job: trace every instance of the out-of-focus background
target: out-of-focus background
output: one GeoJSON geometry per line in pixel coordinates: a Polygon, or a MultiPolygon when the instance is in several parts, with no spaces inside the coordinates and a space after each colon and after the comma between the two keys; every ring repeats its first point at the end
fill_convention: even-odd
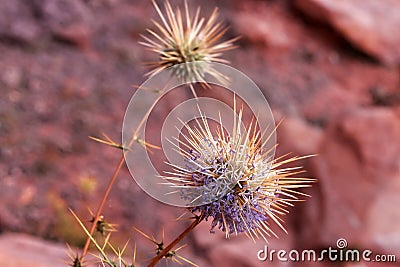
{"type": "MultiPolygon", "coordinates": [[[[397,0],[334,0],[196,1],[188,0],[192,12],[199,5],[206,18],[218,5],[222,21],[230,27],[225,39],[239,35],[238,48],[225,54],[232,66],[242,71],[257,83],[269,101],[277,121],[285,118],[278,130],[279,155],[290,152],[294,155],[319,154],[314,159],[300,161],[310,177],[318,178],[318,183],[305,192],[313,196],[305,202],[298,203],[285,218],[289,235],[277,230],[280,239],[270,238],[269,249],[313,249],[320,251],[330,246],[335,248],[338,238],[345,238],[350,249],[370,249],[376,254],[393,254],[400,260],[400,4],[397,0]]],[[[156,59],[137,43],[156,14],[150,0],[1,0],[0,8],[0,263],[11,266],[65,266],[65,242],[80,247],[86,238],[68,211],[69,206],[84,220],[90,220],[89,208],[95,211],[120,155],[120,151],[91,141],[87,136],[100,136],[103,132],[119,142],[124,112],[136,85],[141,84],[147,71],[142,62],[156,59]]],[[[119,232],[113,234],[113,244],[121,247],[130,238],[129,254],[136,241],[139,259],[145,260],[154,245],[133,230],[133,226],[160,239],[164,228],[166,242],[176,236],[186,225],[185,221],[174,221],[183,211],[155,201],[140,190],[124,167],[104,210],[105,219],[118,225],[119,232]]],[[[397,266],[393,263],[339,262],[262,262],[257,259],[257,252],[264,247],[264,242],[254,243],[243,236],[225,240],[221,233],[209,234],[209,224],[203,223],[184,241],[187,245],[179,254],[203,266],[397,266]]],[[[171,3],[183,6],[183,0],[171,3]]]]}

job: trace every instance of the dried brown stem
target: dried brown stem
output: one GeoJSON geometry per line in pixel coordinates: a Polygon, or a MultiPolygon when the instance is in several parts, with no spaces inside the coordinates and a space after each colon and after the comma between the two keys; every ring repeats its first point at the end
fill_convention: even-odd
{"type": "Polygon", "coordinates": [[[204,218],[203,216],[196,216],[195,220],[177,237],[166,247],[158,254],[155,256],[147,266],[148,267],[153,267],[176,246],[179,242],[191,232],[204,218]]]}
{"type": "MultiPolygon", "coordinates": [[[[116,168],[110,180],[102,199],[100,204],[93,219],[93,221],[89,232],[91,236],[92,236],[95,230],[100,217],[107,199],[119,173],[121,169],[124,162],[124,156],[122,153],[121,159],[120,159],[116,168]]],[[[81,259],[82,259],[86,256],[91,241],[91,237],[88,237],[82,252],[81,259]]]]}
{"type": "MultiPolygon", "coordinates": [[[[121,158],[111,178],[103,197],[101,202],[93,219],[93,221],[90,230],[90,235],[93,235],[100,217],[106,201],[111,190],[115,182],[124,161],[124,155],[122,154],[121,158]]],[[[133,144],[131,143],[138,140],[136,139],[140,129],[144,124],[149,115],[156,104],[161,97],[162,95],[161,93],[160,95],[150,108],[146,113],[144,117],[140,122],[130,142],[129,141],[128,147],[129,147],[133,144]]],[[[86,255],[88,253],[88,249],[91,241],[90,237],[88,237],[82,251],[81,259],[83,259],[86,255]]],[[[97,141],[99,140],[94,139],[97,141]]]]}

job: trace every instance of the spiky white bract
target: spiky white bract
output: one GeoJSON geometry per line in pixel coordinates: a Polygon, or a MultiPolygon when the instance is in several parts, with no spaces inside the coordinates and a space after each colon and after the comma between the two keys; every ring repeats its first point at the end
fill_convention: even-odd
{"type": "Polygon", "coordinates": [[[302,172],[300,167],[282,168],[283,165],[306,157],[283,158],[271,159],[271,151],[276,147],[267,147],[268,136],[258,130],[255,123],[250,123],[243,131],[242,111],[235,115],[233,128],[230,133],[225,132],[221,120],[214,135],[206,119],[202,114],[201,119],[197,119],[195,127],[185,126],[188,134],[182,134],[184,140],[180,141],[178,149],[185,158],[186,166],[180,166],[172,165],[175,169],[163,178],[173,186],[178,188],[182,198],[190,202],[190,212],[197,214],[207,220],[212,217],[211,232],[216,227],[225,232],[227,238],[231,234],[244,232],[252,239],[260,237],[266,239],[272,235],[277,236],[271,228],[271,222],[276,224],[285,231],[282,215],[288,213],[287,206],[292,206],[294,201],[300,201],[299,196],[308,196],[296,190],[303,187],[308,187],[314,179],[293,177],[294,175],[302,172]]]}
{"type": "Polygon", "coordinates": [[[219,11],[215,8],[209,18],[200,17],[200,8],[197,8],[194,16],[191,16],[188,5],[186,0],[184,2],[184,12],[178,7],[174,10],[168,0],[165,3],[163,12],[154,0],[153,3],[161,21],[159,22],[153,20],[156,30],[147,29],[150,36],[142,36],[145,41],[140,43],[159,56],[159,60],[154,62],[148,62],[153,69],[147,74],[152,76],[170,67],[174,75],[185,82],[189,83],[197,81],[201,82],[205,82],[204,76],[207,74],[211,75],[219,81],[226,83],[228,78],[223,75],[204,62],[208,63],[212,62],[229,63],[227,60],[220,58],[223,52],[234,48],[233,42],[237,39],[232,39],[220,42],[221,38],[228,29],[217,21],[219,11]],[[181,64],[190,62],[194,64],[181,64]]]}

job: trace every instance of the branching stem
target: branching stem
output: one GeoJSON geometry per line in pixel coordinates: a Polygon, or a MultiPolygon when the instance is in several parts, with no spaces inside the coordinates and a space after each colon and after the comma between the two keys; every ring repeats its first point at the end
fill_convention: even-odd
{"type": "Polygon", "coordinates": [[[120,159],[116,168],[110,180],[102,199],[100,204],[93,219],[93,220],[89,233],[91,234],[90,235],[87,239],[84,247],[82,252],[81,259],[82,259],[86,256],[91,240],[90,236],[92,236],[95,230],[100,217],[107,199],[116,180],[124,162],[124,156],[122,153],[121,159],[120,159]]]}
{"type": "Polygon", "coordinates": [[[155,256],[147,266],[148,267],[154,267],[159,261],[161,259],[169,253],[176,245],[194,229],[204,218],[203,216],[196,216],[194,221],[178,236],[167,246],[158,254],[155,256]]]}

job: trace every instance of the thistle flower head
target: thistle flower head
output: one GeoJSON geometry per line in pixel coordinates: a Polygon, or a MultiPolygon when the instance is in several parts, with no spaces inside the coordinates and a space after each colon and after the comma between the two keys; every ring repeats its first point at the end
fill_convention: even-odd
{"type": "Polygon", "coordinates": [[[250,238],[261,237],[265,239],[272,234],[276,236],[270,226],[270,222],[274,222],[284,230],[281,216],[288,212],[285,207],[292,206],[292,202],[299,200],[298,195],[306,195],[293,189],[309,186],[313,179],[291,177],[295,174],[301,172],[296,168],[280,168],[283,164],[300,159],[295,157],[284,160],[276,159],[272,160],[270,154],[272,148],[266,149],[266,142],[255,124],[250,123],[245,131],[241,131],[242,123],[242,112],[235,116],[233,129],[230,134],[225,132],[221,121],[215,134],[213,134],[206,119],[202,116],[195,127],[186,126],[188,134],[183,136],[186,142],[180,142],[187,150],[180,150],[186,161],[186,166],[179,166],[173,165],[175,171],[164,178],[179,188],[181,197],[195,204],[188,209],[193,213],[198,213],[206,220],[212,217],[211,231],[216,227],[225,232],[227,237],[231,234],[245,232],[250,238]]]}
{"type": "Polygon", "coordinates": [[[186,0],[185,3],[184,15],[179,8],[173,9],[168,1],[165,2],[165,15],[161,10],[154,0],[153,2],[154,6],[162,22],[153,21],[157,31],[148,29],[149,37],[142,36],[145,41],[140,43],[148,48],[159,56],[159,61],[148,63],[154,68],[147,74],[154,75],[167,68],[172,67],[173,74],[186,82],[199,81],[203,81],[206,73],[213,75],[217,79],[221,80],[226,79],[214,70],[210,70],[210,66],[201,62],[213,62],[228,63],[228,61],[220,58],[222,52],[234,48],[233,43],[235,39],[219,42],[220,38],[228,30],[217,21],[219,10],[215,9],[209,18],[200,17],[200,8],[197,8],[194,18],[191,16],[189,10],[186,0]],[[190,62],[196,64],[181,64],[190,62]]]}

